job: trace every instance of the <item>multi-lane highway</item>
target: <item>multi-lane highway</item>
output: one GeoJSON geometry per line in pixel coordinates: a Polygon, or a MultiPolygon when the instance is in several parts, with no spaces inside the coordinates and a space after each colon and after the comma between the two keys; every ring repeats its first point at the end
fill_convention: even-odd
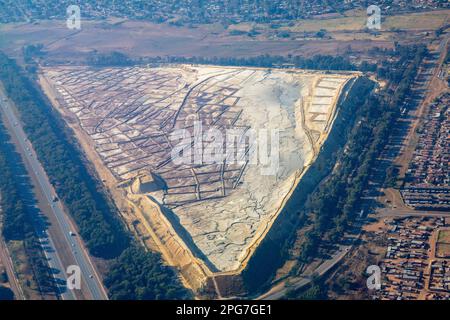
{"type": "MultiPolygon", "coordinates": [[[[9,124],[10,134],[15,137],[18,142],[17,147],[22,155],[24,155],[24,160],[32,171],[28,173],[36,179],[35,187],[40,189],[48,205],[48,210],[45,210],[47,215],[52,215],[50,221],[57,221],[57,227],[62,235],[58,240],[66,243],[59,243],[55,246],[54,240],[44,226],[38,223],[37,228],[42,245],[50,267],[54,270],[54,276],[58,283],[64,282],[63,288],[66,282],[67,276],[66,271],[68,266],[63,263],[56,248],[59,247],[71,248],[64,253],[70,255],[70,261],[74,261],[76,265],[80,268],[82,280],[83,292],[88,292],[89,299],[102,300],[107,299],[107,294],[85,248],[84,247],[79,236],[75,234],[75,228],[70,219],[64,211],[61,203],[57,199],[56,194],[43,168],[37,158],[33,148],[22,128],[21,124],[14,112],[12,106],[3,92],[0,89],[0,108],[9,124]]],[[[61,297],[68,300],[75,299],[79,296],[72,290],[66,289],[61,291],[61,297]]]]}

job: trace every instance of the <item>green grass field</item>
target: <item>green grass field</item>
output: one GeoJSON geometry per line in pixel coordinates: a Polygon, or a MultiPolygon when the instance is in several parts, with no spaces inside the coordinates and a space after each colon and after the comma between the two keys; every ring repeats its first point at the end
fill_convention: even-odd
{"type": "Polygon", "coordinates": [[[439,233],[438,238],[438,242],[441,243],[445,243],[450,244],[450,230],[440,230],[439,233]]]}

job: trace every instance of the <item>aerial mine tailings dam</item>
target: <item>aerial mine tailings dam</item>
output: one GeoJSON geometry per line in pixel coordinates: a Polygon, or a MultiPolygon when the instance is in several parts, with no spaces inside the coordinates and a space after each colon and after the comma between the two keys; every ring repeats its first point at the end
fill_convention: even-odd
{"type": "Polygon", "coordinates": [[[287,221],[292,219],[292,208],[305,200],[306,195],[320,180],[324,173],[315,171],[314,163],[342,145],[342,135],[351,119],[352,112],[341,107],[351,92],[352,86],[363,77],[358,73],[330,73],[299,70],[182,65],[166,65],[158,67],[114,67],[102,68],[61,66],[41,68],[39,74],[40,85],[62,117],[73,130],[82,148],[108,189],[127,225],[149,249],[159,251],[167,263],[179,269],[185,285],[196,291],[220,297],[247,293],[266,283],[278,265],[272,259],[282,252],[273,243],[287,240],[294,227],[285,227],[287,221]]]}

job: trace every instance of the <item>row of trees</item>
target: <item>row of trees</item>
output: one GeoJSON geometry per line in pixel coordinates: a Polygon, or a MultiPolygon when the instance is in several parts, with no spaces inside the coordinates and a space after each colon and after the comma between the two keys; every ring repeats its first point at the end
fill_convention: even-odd
{"type": "Polygon", "coordinates": [[[102,66],[129,66],[133,64],[133,61],[126,55],[120,52],[115,51],[108,53],[102,54],[94,51],[89,54],[87,58],[87,62],[89,65],[101,67],[102,66]]]}
{"type": "MultiPolygon", "coordinates": [[[[317,189],[310,197],[306,205],[305,211],[313,214],[314,228],[307,233],[300,259],[306,262],[314,256],[321,241],[326,239],[337,241],[351,224],[359,207],[362,194],[367,186],[370,172],[375,164],[376,158],[382,151],[388,140],[392,127],[400,113],[400,108],[410,91],[411,85],[415,79],[420,63],[427,53],[426,46],[414,46],[401,51],[400,60],[391,67],[395,73],[401,73],[402,77],[392,77],[391,82],[391,90],[381,95],[372,94],[363,102],[357,110],[358,123],[353,129],[349,137],[346,151],[338,158],[339,168],[323,183],[317,189]]],[[[389,184],[392,179],[388,174],[389,184]]]]}
{"type": "Polygon", "coordinates": [[[10,138],[5,129],[0,121],[0,193],[0,205],[2,212],[2,235],[6,241],[15,240],[23,240],[25,237],[25,228],[27,227],[25,213],[25,206],[19,194],[19,188],[13,168],[11,166],[10,161],[13,148],[10,142],[10,138]]]}
{"type": "Polygon", "coordinates": [[[113,52],[104,54],[95,52],[91,52],[86,60],[88,64],[94,66],[124,66],[144,64],[176,63],[185,64],[202,64],[232,66],[265,67],[294,67],[304,69],[329,70],[355,70],[358,68],[345,58],[340,56],[318,55],[309,58],[305,58],[301,56],[294,56],[290,55],[286,56],[272,55],[265,54],[253,57],[206,57],[202,56],[186,57],[180,56],[150,57],[133,60],[124,54],[117,52],[113,52]]]}
{"type": "Polygon", "coordinates": [[[143,247],[136,245],[121,222],[114,207],[97,181],[89,170],[86,162],[67,128],[26,74],[15,62],[0,52],[0,77],[9,96],[15,103],[25,130],[36,151],[37,155],[45,170],[60,199],[73,217],[79,228],[80,234],[92,255],[107,259],[113,259],[106,283],[112,298],[148,298],[152,297],[161,298],[173,298],[184,297],[187,293],[172,269],[164,267],[160,255],[145,251],[143,247]]]}
{"type": "Polygon", "coordinates": [[[14,294],[11,289],[8,288],[1,285],[0,286],[0,300],[14,300],[14,294]]]}

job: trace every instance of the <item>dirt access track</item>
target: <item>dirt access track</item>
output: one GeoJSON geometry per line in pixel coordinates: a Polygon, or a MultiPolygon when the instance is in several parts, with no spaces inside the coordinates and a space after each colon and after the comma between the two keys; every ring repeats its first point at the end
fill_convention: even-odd
{"type": "Polygon", "coordinates": [[[138,67],[114,68],[63,67],[45,67],[40,70],[40,86],[75,133],[81,145],[111,193],[131,229],[140,224],[167,262],[180,270],[186,284],[195,290],[201,288],[209,277],[239,274],[298,184],[302,175],[315,159],[329,132],[336,116],[336,106],[343,87],[358,77],[358,73],[329,74],[309,71],[186,65],[168,65],[156,68],[138,67]]]}

